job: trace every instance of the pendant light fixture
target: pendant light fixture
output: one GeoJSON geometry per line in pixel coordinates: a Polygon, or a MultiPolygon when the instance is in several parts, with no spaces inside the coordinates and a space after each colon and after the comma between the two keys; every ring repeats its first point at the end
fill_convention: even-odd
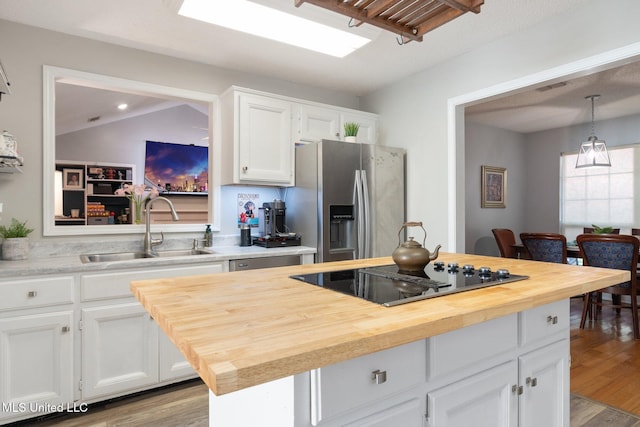
{"type": "Polygon", "coordinates": [[[610,160],[607,149],[606,144],[604,140],[600,140],[595,136],[594,127],[594,100],[599,98],[601,95],[590,95],[584,98],[591,100],[591,134],[586,141],[581,144],[576,163],[576,168],[580,168],[598,166],[611,166],[610,160]]]}

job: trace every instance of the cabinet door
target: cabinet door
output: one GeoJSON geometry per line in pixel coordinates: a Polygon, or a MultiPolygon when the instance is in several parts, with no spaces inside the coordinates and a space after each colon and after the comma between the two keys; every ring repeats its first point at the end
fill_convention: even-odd
{"type": "Polygon", "coordinates": [[[359,130],[357,136],[357,142],[362,143],[375,144],[377,141],[377,120],[372,116],[363,114],[361,115],[356,112],[346,112],[341,114],[340,134],[344,138],[344,123],[349,122],[354,122],[359,124],[359,130]]]}
{"type": "Polygon", "coordinates": [[[196,376],[197,375],[195,371],[187,361],[179,350],[161,329],[159,331],[159,379],[161,382],[187,378],[196,376]]]}
{"type": "Polygon", "coordinates": [[[296,125],[296,136],[297,142],[304,143],[317,142],[323,139],[338,140],[341,134],[340,127],[340,114],[338,110],[308,105],[298,105],[296,115],[297,122],[296,125]]]}
{"type": "Polygon", "coordinates": [[[346,427],[396,427],[400,426],[405,427],[423,427],[424,413],[420,400],[416,398],[388,408],[352,422],[343,425],[346,427]]]}
{"type": "Polygon", "coordinates": [[[293,185],[294,170],[294,146],[291,129],[292,104],[286,101],[254,95],[239,94],[238,155],[239,179],[240,183],[256,183],[260,184],[273,183],[287,185],[293,185]]]}
{"type": "Polygon", "coordinates": [[[73,311],[40,314],[0,319],[0,375],[2,386],[0,390],[0,400],[3,406],[0,412],[0,422],[12,418],[38,415],[42,408],[73,402],[73,311]]]}
{"type": "Polygon", "coordinates": [[[569,426],[569,414],[569,339],[561,341],[519,357],[520,369],[519,383],[523,388],[523,393],[520,397],[519,416],[521,427],[546,426],[552,427],[569,426]]]}
{"type": "Polygon", "coordinates": [[[155,322],[138,302],[94,308],[86,308],[82,310],[82,395],[84,400],[117,394],[123,391],[133,391],[158,382],[158,329],[155,322]]]}
{"type": "Polygon", "coordinates": [[[428,425],[432,427],[464,427],[468,426],[481,427],[516,427],[518,422],[517,412],[518,408],[517,389],[516,381],[518,377],[516,361],[512,361],[485,371],[432,392],[428,393],[428,425]]]}

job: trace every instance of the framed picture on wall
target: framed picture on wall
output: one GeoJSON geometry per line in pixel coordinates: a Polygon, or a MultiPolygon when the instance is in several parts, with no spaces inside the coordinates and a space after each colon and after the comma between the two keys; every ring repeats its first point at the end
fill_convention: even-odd
{"type": "Polygon", "coordinates": [[[487,166],[481,166],[481,208],[506,208],[506,195],[507,190],[506,186],[507,180],[506,181],[507,172],[506,168],[487,166]]]}
{"type": "Polygon", "coordinates": [[[83,189],[83,169],[63,169],[63,189],[83,189]]]}

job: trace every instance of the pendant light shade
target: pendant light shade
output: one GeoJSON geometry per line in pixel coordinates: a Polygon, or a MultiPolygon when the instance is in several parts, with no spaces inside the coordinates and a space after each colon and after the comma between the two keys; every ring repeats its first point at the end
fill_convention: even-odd
{"type": "Polygon", "coordinates": [[[585,99],[591,99],[591,136],[589,136],[588,140],[582,143],[578,155],[576,163],[576,168],[580,168],[598,166],[611,166],[610,160],[605,141],[597,138],[594,131],[594,100],[598,98],[601,95],[589,95],[585,99]]]}

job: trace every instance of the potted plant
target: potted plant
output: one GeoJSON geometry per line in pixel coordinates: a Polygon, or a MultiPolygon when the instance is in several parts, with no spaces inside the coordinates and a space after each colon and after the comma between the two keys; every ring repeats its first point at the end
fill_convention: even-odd
{"type": "Polygon", "coordinates": [[[10,226],[0,226],[0,235],[3,239],[2,248],[2,258],[6,260],[22,260],[28,258],[29,243],[28,236],[34,229],[27,227],[26,222],[21,222],[14,218],[12,218],[10,226]]]}
{"type": "Polygon", "coordinates": [[[613,232],[613,228],[611,227],[600,227],[592,224],[594,234],[609,234],[613,232]]]}
{"type": "Polygon", "coordinates": [[[345,122],[344,125],[344,136],[345,142],[356,142],[356,139],[359,128],[359,124],[354,122],[345,122]]]}

